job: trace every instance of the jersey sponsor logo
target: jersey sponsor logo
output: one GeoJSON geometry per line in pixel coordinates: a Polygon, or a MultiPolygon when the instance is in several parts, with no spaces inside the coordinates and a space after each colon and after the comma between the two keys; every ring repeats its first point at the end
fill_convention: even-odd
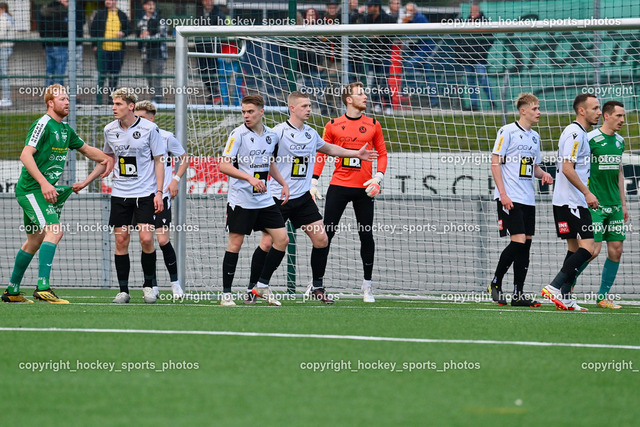
{"type": "MultiPolygon", "coordinates": [[[[266,186],[267,185],[268,171],[255,171],[253,174],[254,178],[256,178],[262,181],[265,185],[266,186]]],[[[253,193],[256,194],[261,194],[257,188],[253,186],[253,193]]]]}
{"type": "Polygon", "coordinates": [[[304,149],[308,146],[305,144],[291,144],[290,146],[290,150],[294,151],[299,150],[306,150],[304,149]]]}
{"type": "Polygon", "coordinates": [[[261,149],[263,150],[250,150],[249,153],[250,156],[256,156],[263,155],[267,153],[267,150],[265,149],[261,149]]]}
{"type": "Polygon", "coordinates": [[[522,157],[521,159],[519,173],[519,177],[522,178],[531,178],[533,177],[534,167],[534,158],[530,157],[522,157]]]}
{"type": "Polygon", "coordinates": [[[496,150],[497,152],[501,151],[504,140],[504,136],[501,136],[498,142],[498,144],[496,150]]]}
{"type": "Polygon", "coordinates": [[[235,138],[230,138],[228,142],[227,146],[224,153],[226,154],[230,154],[234,144],[235,140],[235,138]]]}
{"type": "Polygon", "coordinates": [[[141,133],[139,131],[135,131],[133,134],[133,138],[135,139],[139,139],[141,137],[141,133]]]}
{"type": "Polygon", "coordinates": [[[291,178],[305,178],[307,174],[308,170],[309,157],[294,157],[292,165],[291,178]]]}
{"type": "Polygon", "coordinates": [[[359,129],[360,133],[364,133],[362,134],[366,133],[367,129],[365,126],[363,126],[359,127],[359,129]]]}
{"type": "Polygon", "coordinates": [[[501,220],[498,220],[498,230],[501,231],[503,230],[503,220],[499,219],[501,220]]]}
{"type": "Polygon", "coordinates": [[[534,147],[533,146],[525,145],[518,145],[516,148],[519,150],[531,151],[534,147]]]}
{"type": "Polygon", "coordinates": [[[567,222],[558,222],[558,229],[560,234],[565,234],[570,232],[569,227],[567,222]]]}
{"type": "Polygon", "coordinates": [[[574,141],[570,156],[572,159],[576,159],[577,157],[578,150],[579,146],[579,141],[574,141]]]}
{"type": "Polygon", "coordinates": [[[574,132],[575,133],[572,133],[573,140],[574,139],[576,139],[578,135],[578,134],[574,132]]]}
{"type": "Polygon", "coordinates": [[[49,158],[49,161],[66,161],[67,156],[66,155],[60,155],[56,156],[55,154],[51,154],[49,158]]]}
{"type": "Polygon", "coordinates": [[[125,177],[138,177],[137,164],[137,160],[135,156],[123,156],[119,158],[119,175],[125,177]]]}
{"type": "Polygon", "coordinates": [[[359,158],[343,158],[341,163],[343,167],[348,168],[356,169],[360,169],[361,165],[361,162],[359,158]]]}
{"type": "Polygon", "coordinates": [[[341,143],[355,142],[357,141],[357,137],[353,137],[343,136],[339,138],[338,137],[338,142],[341,143]]]}

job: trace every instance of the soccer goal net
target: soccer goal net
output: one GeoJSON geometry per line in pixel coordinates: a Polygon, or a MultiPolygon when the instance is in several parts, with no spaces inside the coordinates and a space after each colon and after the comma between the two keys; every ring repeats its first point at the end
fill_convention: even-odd
{"type": "MultiPolygon", "coordinates": [[[[517,119],[514,101],[521,92],[531,92],[540,99],[542,118],[535,128],[542,138],[543,168],[555,176],[557,142],[564,127],[573,121],[572,102],[576,95],[587,92],[597,95],[601,103],[614,99],[624,102],[627,121],[619,132],[625,139],[624,169],[626,193],[631,220],[626,224],[627,239],[616,285],[617,293],[639,295],[638,234],[635,224],[639,215],[638,192],[640,157],[634,152],[638,143],[638,83],[640,76],[639,19],[593,21],[492,23],[448,22],[437,24],[359,25],[306,25],[269,27],[178,27],[176,47],[176,131],[187,144],[194,167],[186,185],[188,194],[182,220],[199,228],[184,234],[182,242],[187,289],[221,289],[221,264],[226,245],[225,218],[227,180],[216,168],[230,130],[243,123],[239,99],[246,94],[261,94],[266,101],[265,122],[271,127],[288,119],[287,96],[294,89],[310,95],[314,110],[308,123],[321,133],[325,123],[345,112],[340,95],[341,85],[355,81],[364,83],[368,97],[366,114],[381,122],[389,155],[382,194],[376,198],[373,230],[375,241],[374,285],[378,292],[390,294],[443,294],[459,292],[483,292],[490,281],[499,256],[507,241],[499,238],[490,164],[491,152],[499,127],[517,119]]],[[[552,187],[537,185],[536,229],[527,283],[536,290],[550,282],[566,255],[566,245],[555,237],[551,200],[552,187]]],[[[362,281],[360,246],[353,209],[348,205],[331,247],[325,282],[332,291],[357,292],[362,281]]],[[[287,281],[303,286],[310,282],[310,241],[298,230],[285,267],[279,269],[271,283],[284,291],[287,281]]],[[[603,253],[580,277],[580,291],[597,292],[606,248],[603,253]]],[[[259,236],[246,239],[234,285],[241,288],[248,282],[250,258],[259,236]]],[[[334,166],[327,165],[319,181],[322,194],[326,191],[334,166]]],[[[318,200],[319,209],[324,212],[324,200],[318,200]]]]}

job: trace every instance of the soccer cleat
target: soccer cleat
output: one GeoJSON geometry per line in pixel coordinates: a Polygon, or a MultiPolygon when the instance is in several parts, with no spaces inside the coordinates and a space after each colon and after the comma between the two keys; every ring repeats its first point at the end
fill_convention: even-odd
{"type": "Polygon", "coordinates": [[[491,294],[492,300],[499,305],[503,306],[507,306],[507,302],[503,293],[501,286],[491,283],[488,288],[488,290],[491,294]]]}
{"type": "Polygon", "coordinates": [[[281,306],[281,302],[276,299],[274,294],[271,291],[269,287],[256,287],[251,290],[254,296],[265,299],[270,305],[277,306],[281,306]]]}
{"type": "Polygon", "coordinates": [[[51,303],[58,304],[68,304],[69,301],[62,299],[58,298],[51,288],[46,290],[40,290],[36,289],[33,294],[34,299],[51,303]]]}
{"type": "Polygon", "coordinates": [[[220,305],[226,307],[231,307],[236,306],[236,303],[234,302],[233,295],[232,293],[223,293],[221,298],[220,305]]]}
{"type": "Polygon", "coordinates": [[[325,304],[329,305],[334,303],[334,300],[328,297],[325,293],[325,292],[324,288],[315,288],[312,292],[311,300],[312,299],[314,299],[320,301],[325,304]]]}
{"type": "Polygon", "coordinates": [[[542,304],[534,300],[530,299],[525,295],[519,295],[521,296],[514,295],[511,301],[511,306],[522,307],[538,307],[542,304]]]}
{"type": "Polygon", "coordinates": [[[155,297],[158,298],[159,294],[159,288],[158,286],[154,286],[152,287],[155,297]]]}
{"type": "Polygon", "coordinates": [[[113,303],[120,304],[124,304],[129,303],[130,299],[130,295],[128,293],[124,292],[119,292],[116,296],[112,302],[113,303]]]}
{"type": "Polygon", "coordinates": [[[243,303],[247,305],[252,305],[256,304],[257,297],[250,291],[247,291],[244,298],[243,303]]]}
{"type": "Polygon", "coordinates": [[[313,284],[311,283],[309,283],[304,293],[304,298],[306,299],[310,299],[312,298],[313,284]]]}
{"type": "Polygon", "coordinates": [[[372,291],[372,287],[369,283],[369,285],[362,284],[363,296],[363,301],[367,303],[375,303],[375,298],[372,291]]]}
{"type": "Polygon", "coordinates": [[[175,299],[184,297],[184,292],[179,283],[177,282],[173,283],[172,283],[171,287],[172,287],[173,298],[175,299]]]}
{"type": "Polygon", "coordinates": [[[546,298],[552,301],[556,306],[557,310],[567,310],[567,307],[561,299],[560,290],[550,285],[548,285],[541,290],[541,295],[546,298]]]}
{"type": "Polygon", "coordinates": [[[24,297],[24,293],[20,293],[15,295],[10,294],[5,290],[1,297],[1,298],[3,302],[12,303],[33,303],[33,301],[29,300],[24,297]]]}
{"type": "Polygon", "coordinates": [[[620,309],[623,308],[619,305],[613,303],[610,299],[606,298],[597,302],[596,305],[601,308],[616,309],[620,309]]]}
{"type": "Polygon", "coordinates": [[[155,293],[152,287],[143,287],[143,298],[145,302],[145,303],[152,304],[156,302],[157,298],[155,293]]]}
{"type": "Polygon", "coordinates": [[[563,300],[563,302],[569,311],[588,311],[588,309],[584,307],[579,306],[576,301],[572,299],[567,299],[569,300],[563,300]]]}

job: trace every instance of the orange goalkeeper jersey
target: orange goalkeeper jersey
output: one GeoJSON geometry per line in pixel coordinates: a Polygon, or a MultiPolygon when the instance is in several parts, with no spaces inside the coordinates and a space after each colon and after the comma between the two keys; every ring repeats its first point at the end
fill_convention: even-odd
{"type": "MultiPolygon", "coordinates": [[[[387,153],[382,130],[380,123],[374,119],[363,115],[356,119],[348,117],[346,114],[327,123],[324,129],[323,139],[328,143],[334,144],[344,148],[358,150],[366,143],[368,151],[374,148],[378,152],[377,166],[377,172],[385,173],[387,164],[387,153]]],[[[372,178],[372,161],[362,161],[357,158],[335,158],[335,169],[330,184],[346,187],[357,188],[363,188],[363,183],[372,178]]],[[[319,177],[322,172],[327,156],[323,153],[318,153],[316,159],[313,175],[319,177]]]]}

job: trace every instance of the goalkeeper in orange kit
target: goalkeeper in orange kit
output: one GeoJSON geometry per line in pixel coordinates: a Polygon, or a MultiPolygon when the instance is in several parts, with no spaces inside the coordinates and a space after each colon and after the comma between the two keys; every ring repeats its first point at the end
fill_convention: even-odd
{"type": "MultiPolygon", "coordinates": [[[[356,218],[361,245],[360,251],[363,264],[364,276],[362,287],[365,302],[375,302],[372,290],[372,276],[375,246],[372,229],[374,213],[374,197],[380,193],[380,188],[387,165],[387,154],[380,122],[362,114],[366,109],[367,96],[362,83],[356,82],[343,87],[342,100],[347,109],[346,114],[327,123],[324,130],[323,138],[326,142],[350,149],[357,150],[365,144],[368,150],[374,149],[378,152],[377,170],[374,176],[372,162],[361,160],[357,158],[338,158],[335,162],[335,167],[326,196],[324,223],[329,242],[328,251],[332,240],[336,233],[339,221],[348,203],[352,202],[356,218]]],[[[326,160],[326,155],[319,153],[314,168],[311,193],[314,198],[321,198],[317,188],[318,180],[326,160]]]]}

